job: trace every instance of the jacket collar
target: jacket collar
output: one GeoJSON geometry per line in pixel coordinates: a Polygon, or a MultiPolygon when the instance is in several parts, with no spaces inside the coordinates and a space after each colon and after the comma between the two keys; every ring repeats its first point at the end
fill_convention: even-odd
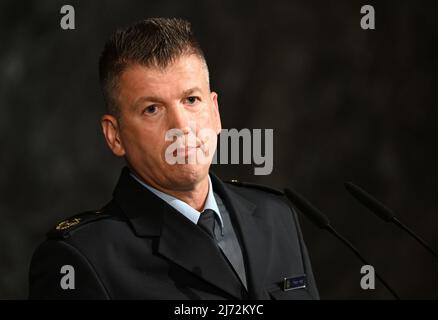
{"type": "Polygon", "coordinates": [[[140,237],[145,236],[159,236],[161,232],[161,228],[163,223],[163,218],[165,211],[168,211],[170,206],[167,205],[165,201],[161,199],[142,186],[131,176],[128,168],[124,166],[113,194],[113,198],[126,216],[136,235],[140,237]]]}

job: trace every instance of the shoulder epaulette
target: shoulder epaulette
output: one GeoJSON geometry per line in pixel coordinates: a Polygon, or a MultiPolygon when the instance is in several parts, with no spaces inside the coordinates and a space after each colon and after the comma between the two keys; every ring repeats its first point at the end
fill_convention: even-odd
{"type": "Polygon", "coordinates": [[[106,210],[97,210],[95,211],[89,211],[78,214],[71,217],[60,222],[47,233],[47,238],[60,238],[65,239],[70,236],[70,232],[79,228],[91,222],[106,218],[111,216],[104,211],[106,210]]]}
{"type": "Polygon", "coordinates": [[[225,181],[227,183],[238,186],[253,188],[268,192],[273,193],[277,195],[284,195],[284,194],[281,190],[273,188],[268,186],[252,183],[244,182],[236,180],[225,181]]]}

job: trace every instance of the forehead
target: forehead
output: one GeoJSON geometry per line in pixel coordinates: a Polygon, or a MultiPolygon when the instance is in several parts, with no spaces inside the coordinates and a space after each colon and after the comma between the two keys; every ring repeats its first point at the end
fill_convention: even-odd
{"type": "Polygon", "coordinates": [[[135,98],[135,96],[148,94],[159,95],[164,95],[164,96],[186,90],[192,87],[199,87],[204,90],[208,90],[208,72],[203,60],[195,55],[182,56],[177,59],[166,67],[162,68],[155,66],[145,66],[137,64],[129,66],[122,74],[119,79],[119,94],[121,98],[135,98]]]}

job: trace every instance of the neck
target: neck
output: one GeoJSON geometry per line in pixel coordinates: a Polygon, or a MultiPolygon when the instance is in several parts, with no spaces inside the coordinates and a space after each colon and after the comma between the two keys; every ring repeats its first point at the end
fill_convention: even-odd
{"type": "Polygon", "coordinates": [[[209,190],[208,175],[204,180],[198,183],[192,190],[188,191],[179,191],[173,190],[159,189],[159,190],[176,198],[183,201],[189,205],[193,208],[200,212],[203,210],[207,197],[209,190]]]}
{"type": "MultiPolygon", "coordinates": [[[[162,192],[172,196],[180,200],[185,202],[193,208],[200,212],[203,210],[207,197],[209,190],[209,179],[208,175],[202,180],[189,189],[181,190],[169,189],[143,178],[136,173],[134,173],[137,177],[145,182],[154,188],[162,192]]],[[[131,168],[131,172],[135,172],[131,168]]]]}

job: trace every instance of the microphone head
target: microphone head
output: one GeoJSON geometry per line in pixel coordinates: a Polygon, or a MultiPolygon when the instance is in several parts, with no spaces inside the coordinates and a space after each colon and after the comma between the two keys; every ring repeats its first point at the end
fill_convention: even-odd
{"type": "Polygon", "coordinates": [[[286,196],[291,202],[293,204],[305,215],[318,227],[324,229],[330,228],[330,222],[327,216],[323,214],[320,210],[315,207],[297,192],[293,190],[286,188],[284,192],[286,196]]]}
{"type": "Polygon", "coordinates": [[[346,189],[349,193],[366,207],[374,213],[379,217],[387,222],[392,221],[396,216],[391,210],[368,193],[356,185],[351,182],[345,182],[344,185],[346,189]]]}

